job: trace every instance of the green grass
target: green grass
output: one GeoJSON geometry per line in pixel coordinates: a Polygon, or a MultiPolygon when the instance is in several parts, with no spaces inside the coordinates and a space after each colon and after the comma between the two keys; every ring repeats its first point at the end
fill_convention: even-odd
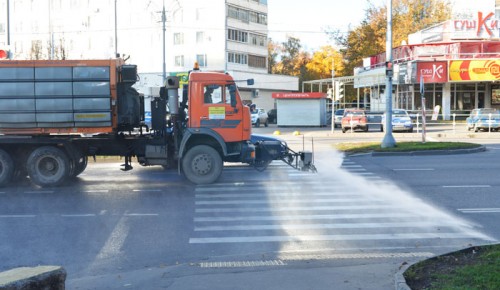
{"type": "Polygon", "coordinates": [[[442,290],[454,289],[459,290],[489,290],[500,289],[500,245],[495,245],[478,247],[476,252],[466,252],[460,251],[420,262],[410,267],[404,274],[408,284],[416,289],[442,290]]]}
{"type": "Polygon", "coordinates": [[[424,143],[420,142],[397,142],[395,147],[391,148],[381,148],[381,142],[361,142],[357,143],[342,143],[334,144],[335,148],[348,154],[352,154],[372,152],[407,152],[425,150],[440,150],[461,149],[465,149],[476,148],[482,145],[477,144],[461,142],[428,142],[424,143]]]}

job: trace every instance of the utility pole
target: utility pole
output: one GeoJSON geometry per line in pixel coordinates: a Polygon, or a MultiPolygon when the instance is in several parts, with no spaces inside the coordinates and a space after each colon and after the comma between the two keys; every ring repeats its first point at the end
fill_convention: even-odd
{"type": "Polygon", "coordinates": [[[166,81],[166,49],[165,47],[166,43],[165,39],[166,33],[166,20],[165,5],[163,0],[162,17],[162,33],[163,33],[162,37],[163,47],[163,61],[162,66],[163,72],[162,70],[163,83],[167,82],[166,81]]]}
{"type": "Polygon", "coordinates": [[[393,67],[392,44],[392,0],[387,0],[387,22],[386,45],[386,80],[385,95],[386,99],[385,124],[384,123],[385,131],[385,135],[382,141],[381,146],[383,148],[391,148],[396,146],[396,142],[393,136],[392,131],[392,87],[393,67]]]}
{"type": "Polygon", "coordinates": [[[7,0],[6,6],[7,10],[7,47],[7,59],[11,59],[11,54],[10,43],[10,0],[7,0]]]}
{"type": "Polygon", "coordinates": [[[118,47],[117,30],[117,0],[115,0],[114,3],[114,26],[115,50],[115,57],[119,57],[118,51],[118,47]]]}
{"type": "Polygon", "coordinates": [[[332,56],[332,89],[331,108],[331,133],[335,132],[334,131],[335,123],[335,105],[334,105],[336,93],[336,88],[334,79],[335,77],[335,72],[334,61],[335,53],[333,53],[332,56]]]}

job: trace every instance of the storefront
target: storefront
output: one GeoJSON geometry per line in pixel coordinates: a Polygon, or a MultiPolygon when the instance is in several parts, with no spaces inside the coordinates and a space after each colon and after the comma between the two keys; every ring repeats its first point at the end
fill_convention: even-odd
{"type": "MultiPolygon", "coordinates": [[[[500,21],[495,16],[494,12],[486,10],[465,14],[458,14],[461,18],[456,18],[423,30],[409,36],[409,44],[393,49],[394,72],[392,93],[393,99],[393,107],[411,110],[418,110],[422,108],[424,99],[426,109],[431,110],[439,106],[442,119],[449,119],[454,114],[463,116],[475,108],[500,108],[500,21]]],[[[356,70],[354,77],[354,88],[370,89],[370,106],[373,111],[385,111],[385,67],[385,52],[365,59],[363,67],[356,70]]],[[[493,0],[491,10],[495,9],[493,0]]]]}
{"type": "Polygon", "coordinates": [[[326,112],[326,94],[314,92],[312,93],[272,93],[272,98],[276,100],[277,110],[277,126],[325,126],[327,121],[326,112]]]}

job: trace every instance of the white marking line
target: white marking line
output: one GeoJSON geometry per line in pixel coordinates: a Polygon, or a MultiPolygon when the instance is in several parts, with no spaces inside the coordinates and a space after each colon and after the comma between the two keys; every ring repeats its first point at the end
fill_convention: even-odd
{"type": "Polygon", "coordinates": [[[432,168],[397,168],[393,169],[393,171],[433,171],[436,169],[432,168]]]}
{"type": "Polygon", "coordinates": [[[436,255],[429,252],[412,252],[410,253],[363,253],[341,254],[299,254],[291,255],[289,254],[279,255],[280,260],[291,261],[314,260],[326,260],[349,259],[362,259],[385,258],[407,258],[428,257],[432,257],[436,255]]]}
{"type": "Polygon", "coordinates": [[[85,193],[107,193],[110,191],[106,189],[102,190],[92,190],[82,191],[85,193]]]}
{"type": "Polygon", "coordinates": [[[349,172],[355,172],[366,171],[366,169],[362,168],[354,168],[350,169],[350,168],[346,170],[349,172]]]}
{"type": "Polygon", "coordinates": [[[120,218],[120,219],[113,230],[110,234],[106,242],[97,255],[96,259],[103,259],[115,257],[119,254],[127,236],[129,232],[129,227],[126,223],[127,218],[124,216],[120,218]]]}
{"type": "MultiPolygon", "coordinates": [[[[213,201],[195,201],[195,205],[230,205],[232,204],[238,205],[261,204],[266,204],[282,202],[284,201],[284,199],[275,199],[273,200],[235,200],[213,201]]],[[[329,202],[333,203],[346,202],[359,202],[359,198],[336,198],[314,199],[315,198],[310,199],[306,197],[304,198],[292,198],[286,199],[287,202],[307,202],[322,203],[329,202]]],[[[373,201],[381,201],[384,199],[370,198],[366,198],[366,200],[373,201]]]]}
{"type": "Polygon", "coordinates": [[[297,230],[320,229],[368,229],[391,228],[410,228],[433,227],[442,227],[447,226],[454,227],[452,223],[447,224],[434,222],[402,222],[398,223],[363,223],[319,224],[291,224],[269,225],[246,225],[224,226],[217,226],[195,227],[194,231],[243,231],[266,230],[297,230]]]}
{"type": "Polygon", "coordinates": [[[124,216],[136,217],[147,216],[159,216],[159,214],[155,213],[147,214],[149,213],[131,213],[127,214],[124,214],[124,216]]]}
{"type": "MultiPolygon", "coordinates": [[[[251,197],[256,198],[282,197],[304,197],[304,192],[287,192],[269,193],[263,192],[261,193],[231,193],[195,194],[196,198],[208,199],[219,198],[247,198],[251,197]]],[[[323,192],[307,193],[306,195],[307,197],[320,196],[363,196],[363,193],[355,193],[344,191],[346,192],[323,192]]]]}
{"type": "Polygon", "coordinates": [[[34,218],[37,216],[35,215],[0,215],[0,218],[34,218]]]}
{"type": "Polygon", "coordinates": [[[23,193],[28,194],[50,194],[55,192],[53,191],[26,191],[23,193]]]}
{"type": "Polygon", "coordinates": [[[456,209],[464,213],[500,213],[500,208],[470,208],[468,209],[456,209]]]}
{"type": "Polygon", "coordinates": [[[305,219],[310,220],[333,219],[349,219],[372,218],[393,218],[412,217],[416,217],[416,214],[406,213],[385,213],[381,214],[343,214],[321,215],[303,215],[281,216],[247,216],[225,217],[195,217],[193,222],[221,222],[244,221],[273,221],[296,220],[303,220],[305,219]]]}
{"type": "Polygon", "coordinates": [[[161,190],[159,189],[134,189],[133,192],[161,192],[161,190]]]}
{"type": "Polygon", "coordinates": [[[311,176],[309,177],[316,176],[313,173],[309,172],[301,172],[297,173],[292,173],[286,174],[290,177],[305,176],[311,176]]]}
{"type": "Polygon", "coordinates": [[[444,185],[443,188],[489,188],[492,186],[490,185],[444,185]]]}
{"type": "Polygon", "coordinates": [[[287,264],[282,261],[278,260],[273,260],[269,261],[238,261],[216,262],[202,262],[198,264],[202,268],[231,268],[252,267],[275,266],[283,266],[287,264]]]}
{"type": "Polygon", "coordinates": [[[322,211],[329,210],[327,211],[336,210],[348,210],[371,209],[394,208],[400,208],[400,205],[376,205],[370,204],[372,205],[337,206],[308,206],[286,207],[275,207],[271,208],[267,207],[257,208],[200,208],[195,209],[195,213],[223,213],[234,212],[238,213],[247,212],[266,212],[289,211],[322,211]]]}
{"type": "MultiPolygon", "coordinates": [[[[244,191],[250,191],[254,192],[257,190],[264,190],[271,191],[269,190],[284,191],[290,191],[290,184],[285,184],[281,186],[276,186],[254,185],[250,185],[243,187],[239,186],[235,187],[199,187],[195,188],[195,192],[209,192],[216,191],[220,192],[227,191],[235,191],[239,192],[244,191]]],[[[326,189],[330,190],[346,188],[347,187],[337,184],[333,184],[331,185],[314,185],[308,186],[308,189],[313,190],[317,190],[326,189]]],[[[297,188],[300,186],[304,186],[304,184],[297,184],[292,187],[297,188]]]]}
{"type": "Polygon", "coordinates": [[[208,238],[190,238],[189,243],[192,244],[215,243],[239,243],[262,242],[298,242],[321,241],[345,241],[368,240],[395,240],[418,239],[450,239],[475,238],[476,236],[464,233],[414,233],[395,233],[391,234],[370,234],[348,235],[319,235],[311,236],[307,235],[293,236],[265,236],[243,237],[230,237],[208,238]]]}
{"type": "Polygon", "coordinates": [[[341,164],[341,168],[362,168],[362,166],[360,165],[347,165],[343,164],[342,166],[341,164]]]}
{"type": "Polygon", "coordinates": [[[61,214],[61,217],[94,217],[97,215],[93,214],[61,214]]]}

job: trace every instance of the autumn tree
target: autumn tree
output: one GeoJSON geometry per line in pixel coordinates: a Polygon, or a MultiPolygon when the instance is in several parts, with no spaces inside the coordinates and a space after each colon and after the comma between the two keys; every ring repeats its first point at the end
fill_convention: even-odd
{"type": "Polygon", "coordinates": [[[306,65],[306,67],[310,73],[313,79],[323,79],[328,78],[332,76],[332,68],[334,65],[335,76],[339,76],[343,69],[344,64],[342,59],[342,55],[335,48],[331,46],[322,46],[318,51],[314,52],[310,61],[306,65]]]}
{"type": "Polygon", "coordinates": [[[299,73],[297,70],[298,67],[297,62],[302,62],[304,59],[298,59],[301,52],[301,47],[300,39],[293,37],[288,37],[287,41],[282,43],[281,67],[281,74],[288,75],[298,75],[299,73]]]}
{"type": "Polygon", "coordinates": [[[278,58],[281,53],[282,48],[281,47],[278,43],[274,42],[271,38],[269,38],[268,43],[268,73],[273,74],[273,73],[277,73],[278,58]]]}
{"type": "MultiPolygon", "coordinates": [[[[362,59],[385,51],[386,41],[387,17],[387,7],[377,7],[370,2],[368,2],[370,6],[366,11],[366,16],[360,25],[345,33],[339,30],[335,30],[328,32],[331,38],[335,40],[338,45],[342,47],[341,52],[346,62],[343,73],[345,75],[352,75],[354,68],[362,65],[362,59]]],[[[392,13],[393,21],[392,30],[393,40],[393,47],[397,47],[407,40],[409,34],[416,32],[422,29],[449,19],[450,13],[450,8],[449,3],[444,0],[393,0],[393,6],[392,13]]]]}

